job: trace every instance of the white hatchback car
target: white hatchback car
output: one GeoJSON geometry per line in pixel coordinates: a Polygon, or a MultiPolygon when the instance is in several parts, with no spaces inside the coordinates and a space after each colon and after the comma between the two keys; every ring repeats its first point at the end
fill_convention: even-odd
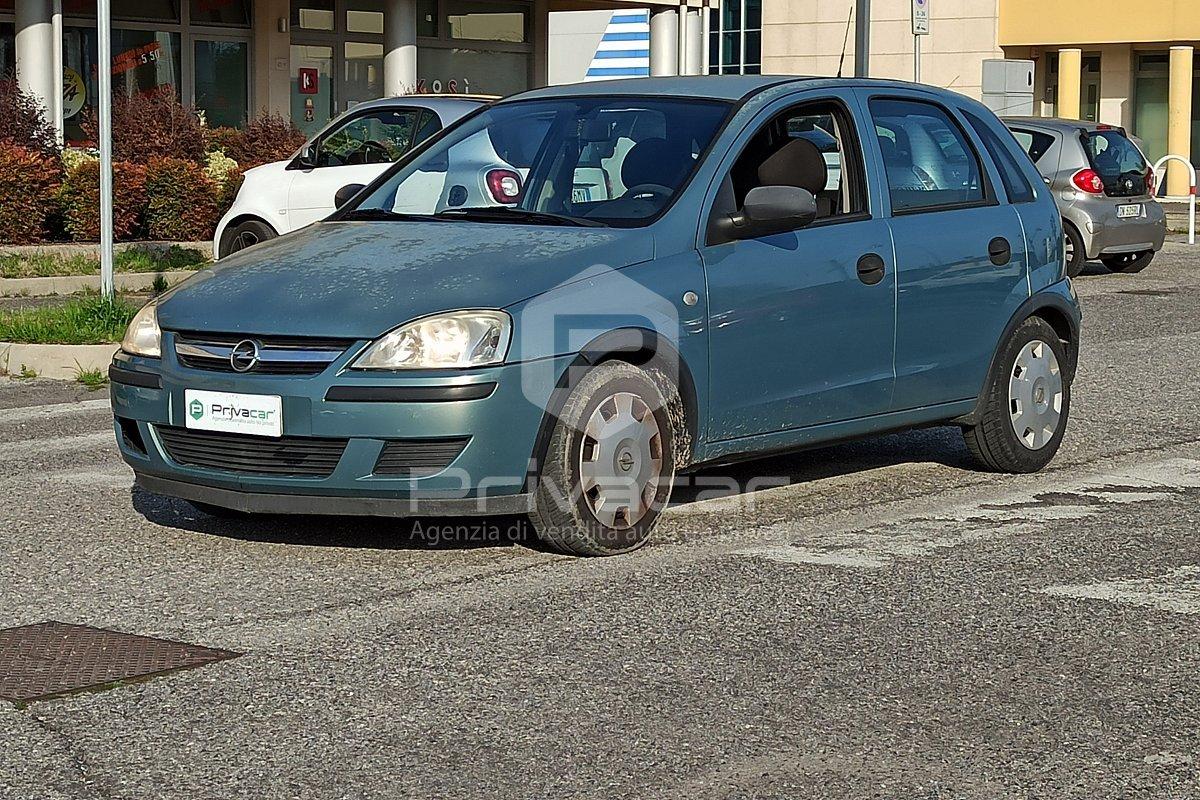
{"type": "Polygon", "coordinates": [[[480,96],[440,96],[412,95],[360,103],[332,121],[289,159],[267,164],[248,170],[233,205],[218,223],[212,249],[217,258],[292,231],[324,218],[335,209],[335,193],[346,184],[368,184],[403,155],[453,122],[495,98],[480,96]]]}

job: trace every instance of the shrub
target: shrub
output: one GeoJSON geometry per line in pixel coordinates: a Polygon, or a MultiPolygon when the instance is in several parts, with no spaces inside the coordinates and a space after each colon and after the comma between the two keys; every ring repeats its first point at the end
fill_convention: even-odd
{"type": "Polygon", "coordinates": [[[228,127],[207,128],[206,135],[206,149],[209,153],[221,152],[229,156],[231,152],[239,151],[242,145],[242,133],[239,129],[228,127]]]}
{"type": "MultiPolygon", "coordinates": [[[[65,230],[74,241],[98,241],[100,234],[100,204],[99,195],[100,165],[98,160],[81,159],[69,170],[60,195],[65,230]]],[[[116,162],[113,166],[113,224],[115,240],[134,239],[142,234],[146,206],[146,171],[144,166],[128,162],[116,162]]]]}
{"type": "Polygon", "coordinates": [[[228,176],[225,182],[218,190],[217,195],[218,219],[226,213],[231,208],[244,181],[244,174],[239,170],[228,176]]]}
{"type": "Polygon", "coordinates": [[[8,141],[0,141],[0,242],[8,244],[26,244],[41,241],[46,234],[47,220],[53,210],[55,197],[61,177],[61,165],[56,157],[48,157],[37,150],[16,145],[8,141]]]}
{"type": "Polygon", "coordinates": [[[200,166],[187,160],[167,157],[154,159],[146,167],[146,191],[148,202],[146,218],[149,236],[154,239],[185,241],[203,240],[211,237],[218,219],[217,190],[200,166]]]}
{"type": "Polygon", "coordinates": [[[0,77],[0,140],[37,152],[44,159],[57,158],[60,152],[55,129],[47,120],[41,104],[32,96],[22,91],[14,77],[0,77]]]}
{"type": "Polygon", "coordinates": [[[306,141],[305,135],[289,120],[277,115],[261,115],[251,121],[244,130],[234,132],[238,135],[222,134],[221,138],[225,154],[235,160],[244,171],[263,164],[288,158],[306,141]]]}
{"type": "MultiPolygon", "coordinates": [[[[199,164],[204,164],[206,135],[205,130],[194,111],[185,107],[177,100],[171,87],[164,86],[143,94],[125,95],[118,93],[114,95],[112,106],[112,129],[114,158],[144,164],[157,157],[171,157],[189,160],[199,164]]],[[[94,141],[98,141],[98,119],[95,110],[89,110],[83,117],[82,126],[86,135],[94,141]]]]}
{"type": "Polygon", "coordinates": [[[89,149],[69,147],[63,150],[62,155],[62,161],[66,172],[69,173],[78,166],[85,162],[98,162],[99,158],[97,153],[89,149]]]}

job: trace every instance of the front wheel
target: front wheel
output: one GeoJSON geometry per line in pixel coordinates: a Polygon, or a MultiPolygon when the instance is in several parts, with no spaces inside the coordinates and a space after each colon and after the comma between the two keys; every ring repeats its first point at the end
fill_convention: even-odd
{"type": "Polygon", "coordinates": [[[591,369],[571,391],[556,421],[534,495],[534,508],[529,517],[540,539],[550,548],[573,555],[612,555],[630,551],[644,545],[669,498],[675,471],[675,440],[668,410],[677,400],[677,393],[647,372],[626,362],[610,361],[591,369]]]}
{"type": "Polygon", "coordinates": [[[1155,257],[1154,251],[1143,251],[1145,252],[1123,254],[1101,257],[1102,262],[1110,271],[1128,274],[1139,273],[1147,267],[1155,257]]]}
{"type": "Polygon", "coordinates": [[[1036,472],[1049,463],[1059,449],[1069,417],[1071,386],[1063,370],[1067,357],[1062,343],[1051,326],[1040,317],[1030,317],[1020,324],[1005,344],[986,385],[977,424],[962,428],[966,445],[977,462],[987,470],[1015,473],[1036,472]]]}
{"type": "Polygon", "coordinates": [[[255,219],[249,219],[235,225],[226,230],[222,237],[220,257],[225,257],[231,254],[279,236],[272,227],[263,221],[255,219]]]}

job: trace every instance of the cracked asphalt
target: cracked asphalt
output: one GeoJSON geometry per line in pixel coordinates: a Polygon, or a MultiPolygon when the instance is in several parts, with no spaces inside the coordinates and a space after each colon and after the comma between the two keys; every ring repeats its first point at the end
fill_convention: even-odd
{"type": "Polygon", "coordinates": [[[704,472],[680,490],[652,545],[626,557],[578,561],[540,551],[519,519],[458,528],[447,520],[216,520],[181,503],[131,490],[131,473],[117,458],[105,395],[46,381],[0,382],[0,628],[55,619],[238,651],[241,658],[113,688],[20,706],[0,701],[0,798],[1052,798],[1191,798],[1200,796],[1200,276],[1200,250],[1173,243],[1139,276],[1109,275],[1098,266],[1076,281],[1086,316],[1073,418],[1053,468],[1035,476],[999,476],[973,471],[957,430],[938,427],[704,472]],[[715,498],[711,484],[766,475],[782,478],[787,486],[715,498]]]}

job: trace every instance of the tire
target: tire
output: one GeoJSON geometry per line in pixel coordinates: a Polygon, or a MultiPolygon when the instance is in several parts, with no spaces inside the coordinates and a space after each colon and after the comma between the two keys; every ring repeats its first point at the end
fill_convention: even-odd
{"type": "Polygon", "coordinates": [[[231,254],[277,237],[276,231],[269,224],[257,219],[249,219],[241,222],[227,229],[222,236],[220,257],[223,258],[231,254]]]}
{"type": "Polygon", "coordinates": [[[1051,326],[1040,317],[1030,317],[1020,324],[1003,347],[985,387],[978,423],[963,427],[963,435],[969,451],[982,468],[992,471],[1015,473],[1029,473],[1039,471],[1050,462],[1059,449],[1069,419],[1071,388],[1066,372],[1068,360],[1064,346],[1051,326]]]}
{"type": "Polygon", "coordinates": [[[632,551],[645,544],[670,496],[676,466],[675,437],[669,409],[678,407],[678,392],[663,380],[656,381],[650,373],[625,362],[609,360],[588,371],[570,393],[555,423],[537,482],[530,519],[541,542],[558,552],[583,556],[613,555],[632,551]],[[603,486],[606,477],[609,485],[629,479],[629,483],[607,492],[603,486]],[[604,425],[624,425],[603,436],[604,425]],[[641,509],[630,503],[640,501],[641,509]]]}
{"type": "Polygon", "coordinates": [[[1155,256],[1155,251],[1144,251],[1139,253],[1125,254],[1109,256],[1102,256],[1100,260],[1110,271],[1127,274],[1132,274],[1141,272],[1151,263],[1155,256]]]}
{"type": "Polygon", "coordinates": [[[1067,277],[1076,278],[1082,273],[1086,258],[1086,248],[1081,236],[1072,224],[1064,220],[1063,225],[1064,232],[1066,260],[1065,264],[1067,277]]]}

